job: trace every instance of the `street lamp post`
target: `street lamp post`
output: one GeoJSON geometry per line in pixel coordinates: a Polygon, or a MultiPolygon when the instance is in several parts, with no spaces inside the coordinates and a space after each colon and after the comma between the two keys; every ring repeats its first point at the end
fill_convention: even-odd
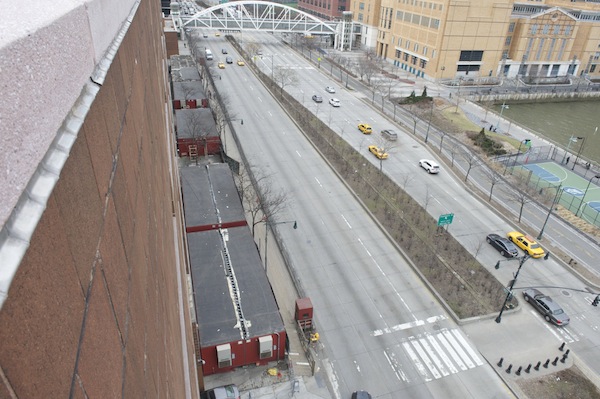
{"type": "Polygon", "coordinates": [[[428,143],[428,134],[429,134],[432,117],[434,106],[434,100],[432,97],[431,102],[431,107],[430,114],[429,118],[428,125],[425,138],[425,143],[428,143]]]}
{"type": "Polygon", "coordinates": [[[576,141],[584,138],[582,137],[576,137],[572,135],[571,136],[570,138],[562,160],[561,163],[564,163],[568,153],[571,143],[573,143],[578,142],[576,141]]]}
{"type": "Polygon", "coordinates": [[[576,157],[575,161],[573,163],[572,170],[574,170],[574,168],[576,165],[585,144],[585,141],[586,137],[582,137],[582,142],[578,151],[576,157]]]}
{"type": "Polygon", "coordinates": [[[502,106],[501,105],[501,110],[500,115],[495,128],[497,130],[503,114],[503,112],[505,108],[509,108],[509,106],[505,104],[505,100],[504,99],[502,106]]]}
{"type": "Polygon", "coordinates": [[[507,295],[501,309],[499,314],[496,319],[495,318],[496,323],[500,323],[502,315],[508,301],[511,299],[512,295],[512,290],[517,280],[520,271],[522,267],[525,262],[530,256],[526,254],[521,258],[520,259],[519,267],[518,267],[517,271],[514,276],[514,279],[512,280],[508,289],[507,295]]]}
{"type": "Polygon", "coordinates": [[[284,224],[293,223],[293,228],[297,230],[297,222],[295,221],[270,222],[268,221],[270,220],[266,219],[265,218],[265,254],[264,258],[265,262],[265,274],[267,274],[268,258],[268,232],[269,226],[280,224],[284,224]]]}
{"type": "Polygon", "coordinates": [[[576,213],[575,216],[581,216],[580,211],[582,211],[586,195],[589,188],[593,179],[596,178],[600,178],[600,174],[596,174],[595,176],[592,176],[589,180],[588,184],[585,191],[580,204],[576,213]]]}
{"type": "Polygon", "coordinates": [[[539,234],[537,237],[538,240],[541,240],[547,223],[554,207],[555,205],[558,201],[560,197],[559,194],[561,193],[562,187],[562,182],[558,187],[556,193],[551,205],[547,216],[539,234]]]}

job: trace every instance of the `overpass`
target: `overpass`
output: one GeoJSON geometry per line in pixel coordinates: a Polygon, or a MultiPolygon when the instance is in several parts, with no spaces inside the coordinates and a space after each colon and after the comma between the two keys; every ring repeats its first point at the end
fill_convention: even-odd
{"type": "MultiPolygon", "coordinates": [[[[193,14],[180,13],[178,9],[172,9],[171,14],[175,27],[181,31],[189,28],[214,29],[225,32],[238,32],[249,30],[270,32],[303,34],[307,36],[318,35],[334,35],[335,48],[342,48],[342,43],[349,43],[350,37],[344,32],[350,32],[350,27],[352,23],[351,17],[342,21],[324,21],[310,14],[282,4],[263,1],[254,1],[245,0],[221,4],[202,10],[193,14]]],[[[344,44],[343,48],[350,47],[344,44]]]]}

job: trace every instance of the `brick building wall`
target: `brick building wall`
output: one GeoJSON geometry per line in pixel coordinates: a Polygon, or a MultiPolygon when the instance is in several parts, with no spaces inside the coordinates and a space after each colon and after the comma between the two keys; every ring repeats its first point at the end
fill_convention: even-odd
{"type": "Polygon", "coordinates": [[[9,295],[0,311],[0,398],[84,398],[134,398],[195,397],[196,374],[193,353],[185,350],[194,347],[187,301],[181,208],[172,136],[166,78],[165,47],[160,16],[160,1],[142,0],[84,122],[10,287],[9,295]]]}

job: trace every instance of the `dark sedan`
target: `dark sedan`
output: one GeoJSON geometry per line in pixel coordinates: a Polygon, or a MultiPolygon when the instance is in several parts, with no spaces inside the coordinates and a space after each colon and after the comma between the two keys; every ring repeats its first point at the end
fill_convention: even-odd
{"type": "Polygon", "coordinates": [[[501,255],[508,258],[515,257],[519,255],[518,249],[515,244],[510,241],[506,238],[497,234],[490,234],[486,237],[486,241],[491,245],[497,250],[499,251],[501,255]]]}
{"type": "Polygon", "coordinates": [[[545,320],[559,326],[567,325],[570,321],[569,317],[557,303],[553,301],[551,297],[545,295],[536,289],[525,289],[523,292],[524,299],[529,303],[544,316],[545,320]]]}

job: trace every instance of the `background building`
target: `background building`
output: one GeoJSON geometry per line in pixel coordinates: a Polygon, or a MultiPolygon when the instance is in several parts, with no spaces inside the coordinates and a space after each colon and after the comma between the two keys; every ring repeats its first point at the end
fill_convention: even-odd
{"type": "Polygon", "coordinates": [[[46,2],[19,2],[3,8],[5,21],[0,38],[0,83],[3,95],[0,104],[1,169],[0,219],[0,397],[41,398],[89,397],[102,398],[127,397],[198,397],[196,365],[187,291],[185,239],[168,80],[160,2],[149,0],[91,0],[86,2],[58,1],[46,2]]]}
{"type": "Polygon", "coordinates": [[[351,9],[354,14],[354,21],[362,26],[354,41],[364,48],[373,48],[377,55],[389,60],[402,69],[415,75],[431,79],[465,77],[513,77],[518,76],[541,78],[571,75],[584,76],[594,79],[600,78],[598,63],[600,56],[600,4],[596,2],[578,1],[554,1],[517,3],[492,0],[469,2],[401,0],[368,0],[351,2],[351,9]]]}

